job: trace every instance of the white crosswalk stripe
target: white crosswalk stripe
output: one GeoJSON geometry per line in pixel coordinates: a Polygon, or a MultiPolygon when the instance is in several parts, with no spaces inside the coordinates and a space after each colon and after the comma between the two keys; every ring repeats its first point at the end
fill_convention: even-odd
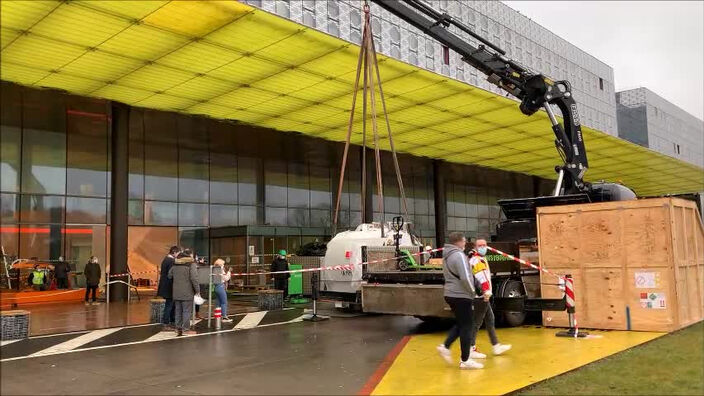
{"type": "Polygon", "coordinates": [[[150,337],[145,340],[146,342],[159,341],[171,339],[177,337],[177,335],[175,331],[171,330],[172,331],[162,331],[150,337]]]}
{"type": "Polygon", "coordinates": [[[252,328],[257,327],[266,315],[267,311],[263,311],[259,312],[248,313],[233,329],[233,331],[236,330],[248,329],[252,328]]]}
{"type": "Polygon", "coordinates": [[[122,329],[120,328],[110,328],[108,329],[104,329],[92,331],[72,339],[37,352],[31,355],[31,357],[38,356],[42,356],[67,352],[113,333],[122,329]]]}
{"type": "MultiPolygon", "coordinates": [[[[162,326],[154,324],[138,325],[96,330],[78,333],[69,333],[31,337],[27,339],[2,341],[0,345],[4,347],[10,345],[7,349],[3,348],[4,353],[0,361],[2,362],[68,353],[79,352],[163,341],[179,338],[175,331],[160,331],[156,328],[157,332],[149,336],[142,331],[143,336],[139,336],[140,332],[130,333],[129,329],[151,326],[162,326]],[[57,337],[57,344],[43,349],[37,352],[24,354],[16,346],[29,345],[35,340],[51,339],[57,337]],[[121,330],[129,330],[119,336],[125,340],[113,340],[114,343],[99,342],[92,347],[87,345],[121,330]],[[68,335],[74,336],[71,340],[60,342],[68,335]]],[[[274,313],[272,317],[268,317],[272,312],[263,311],[244,314],[238,314],[232,317],[242,317],[241,321],[232,329],[222,330],[200,332],[190,337],[180,337],[187,338],[205,336],[238,330],[247,330],[262,327],[268,327],[299,322],[303,320],[303,315],[298,316],[285,313],[292,308],[288,308],[274,313]],[[269,318],[268,323],[262,324],[265,317],[269,318]]],[[[203,321],[195,320],[193,326],[203,321]]]]}

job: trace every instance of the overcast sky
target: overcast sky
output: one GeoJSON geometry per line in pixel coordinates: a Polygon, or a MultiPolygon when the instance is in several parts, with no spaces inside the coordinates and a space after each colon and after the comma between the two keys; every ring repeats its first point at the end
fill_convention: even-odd
{"type": "Polygon", "coordinates": [[[504,1],[506,4],[585,51],[614,68],[616,91],[644,86],[699,118],[704,120],[704,2],[698,1],[685,2],[665,1],[637,2],[589,1],[504,1]]]}

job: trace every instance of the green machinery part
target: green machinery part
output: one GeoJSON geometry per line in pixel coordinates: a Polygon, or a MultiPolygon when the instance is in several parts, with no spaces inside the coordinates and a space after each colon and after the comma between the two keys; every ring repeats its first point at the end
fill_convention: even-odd
{"type": "MultiPolygon", "coordinates": [[[[293,304],[303,304],[308,302],[309,299],[303,298],[303,283],[302,272],[293,272],[289,278],[288,287],[288,291],[290,298],[290,302],[293,304]]],[[[289,264],[289,270],[298,270],[302,269],[302,265],[294,264],[289,264]]]]}

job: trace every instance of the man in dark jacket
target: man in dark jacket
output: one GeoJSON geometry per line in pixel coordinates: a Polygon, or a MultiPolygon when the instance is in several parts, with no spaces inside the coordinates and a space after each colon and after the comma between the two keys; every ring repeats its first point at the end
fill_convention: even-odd
{"type": "Polygon", "coordinates": [[[173,285],[171,279],[169,279],[168,274],[175,261],[181,249],[178,246],[172,246],[169,251],[169,253],[162,261],[160,269],[160,273],[157,296],[164,298],[165,302],[162,317],[162,324],[166,327],[173,327],[175,322],[175,310],[172,295],[172,289],[173,285]]]}
{"type": "Polygon", "coordinates": [[[92,294],[92,304],[97,306],[98,302],[96,301],[97,291],[101,277],[101,269],[97,259],[94,255],[89,260],[84,269],[84,274],[86,282],[85,305],[89,305],[89,293],[92,294]]]}
{"type": "Polygon", "coordinates": [[[70,271],[70,267],[68,262],[67,262],[60,256],[57,262],[54,267],[54,273],[57,283],[57,289],[69,289],[68,278],[70,271]]]}
{"type": "MultiPolygon", "coordinates": [[[[284,273],[282,274],[273,274],[274,282],[275,289],[283,291],[283,297],[285,300],[288,296],[288,280],[290,277],[290,273],[284,273]]],[[[287,271],[289,270],[288,263],[285,250],[280,250],[279,253],[273,261],[271,267],[271,272],[287,271]]]]}
{"type": "Polygon", "coordinates": [[[191,251],[187,249],[180,253],[168,273],[168,278],[172,280],[173,284],[172,298],[175,304],[175,322],[178,335],[195,335],[195,331],[190,330],[190,322],[194,300],[194,296],[199,293],[199,285],[196,267],[191,251]]]}
{"type": "Polygon", "coordinates": [[[444,297],[446,302],[450,307],[456,319],[456,324],[449,332],[445,342],[437,347],[438,352],[448,363],[452,363],[451,354],[449,349],[456,339],[460,337],[461,354],[460,369],[480,369],[484,366],[470,358],[473,326],[473,301],[476,296],[476,283],[465,254],[466,238],[462,232],[454,232],[449,235],[449,244],[444,244],[443,253],[444,297]]]}

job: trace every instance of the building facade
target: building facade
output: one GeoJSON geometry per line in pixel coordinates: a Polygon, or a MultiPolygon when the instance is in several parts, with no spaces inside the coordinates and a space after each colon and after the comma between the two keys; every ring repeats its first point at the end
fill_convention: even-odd
{"type": "MultiPolygon", "coordinates": [[[[128,131],[127,211],[127,259],[131,272],[147,271],[160,262],[168,247],[174,244],[194,248],[199,255],[226,257],[243,271],[249,245],[263,266],[271,260],[264,255],[282,248],[293,251],[306,242],[329,239],[344,144],[241,124],[159,111],[127,107],[122,127],[128,131]],[[211,230],[235,226],[251,228],[246,237],[210,239],[211,230]]],[[[40,90],[2,81],[0,125],[0,244],[9,257],[52,259],[65,256],[79,273],[92,254],[104,265],[110,260],[110,232],[114,206],[112,190],[115,123],[114,104],[110,101],[70,95],[53,90],[40,90]]],[[[549,192],[554,182],[529,176],[473,166],[456,165],[407,155],[398,155],[408,202],[408,218],[425,243],[435,245],[438,206],[443,213],[444,232],[462,231],[473,237],[490,235],[501,216],[496,201],[501,198],[526,197],[549,192]],[[444,202],[435,202],[438,194],[435,177],[441,173],[444,202]]],[[[353,146],[344,184],[338,230],[357,226],[365,218],[377,221],[403,214],[392,165],[383,168],[384,213],[379,213],[374,178],[370,173],[366,216],[361,213],[361,150],[353,146]]],[[[390,153],[383,152],[382,163],[391,164],[390,153]]]]}
{"type": "Polygon", "coordinates": [[[685,161],[704,168],[704,122],[646,88],[642,87],[635,89],[623,91],[616,94],[619,137],[633,142],[672,157],[685,161]]]}
{"type": "MultiPolygon", "coordinates": [[[[568,80],[572,85],[574,96],[579,105],[580,116],[583,124],[612,135],[617,136],[617,127],[613,68],[609,66],[506,5],[498,1],[467,1],[433,0],[426,2],[435,8],[451,15],[467,25],[480,35],[505,50],[508,56],[531,69],[557,80],[568,80]]],[[[467,83],[486,90],[503,95],[503,91],[487,81],[485,76],[461,60],[459,55],[442,47],[439,43],[371,2],[372,25],[378,52],[405,62],[467,83]]],[[[356,44],[360,44],[362,28],[362,2],[357,0],[328,1],[324,0],[244,0],[249,4],[356,44]]],[[[476,40],[453,27],[453,32],[477,46],[476,40]]]]}

